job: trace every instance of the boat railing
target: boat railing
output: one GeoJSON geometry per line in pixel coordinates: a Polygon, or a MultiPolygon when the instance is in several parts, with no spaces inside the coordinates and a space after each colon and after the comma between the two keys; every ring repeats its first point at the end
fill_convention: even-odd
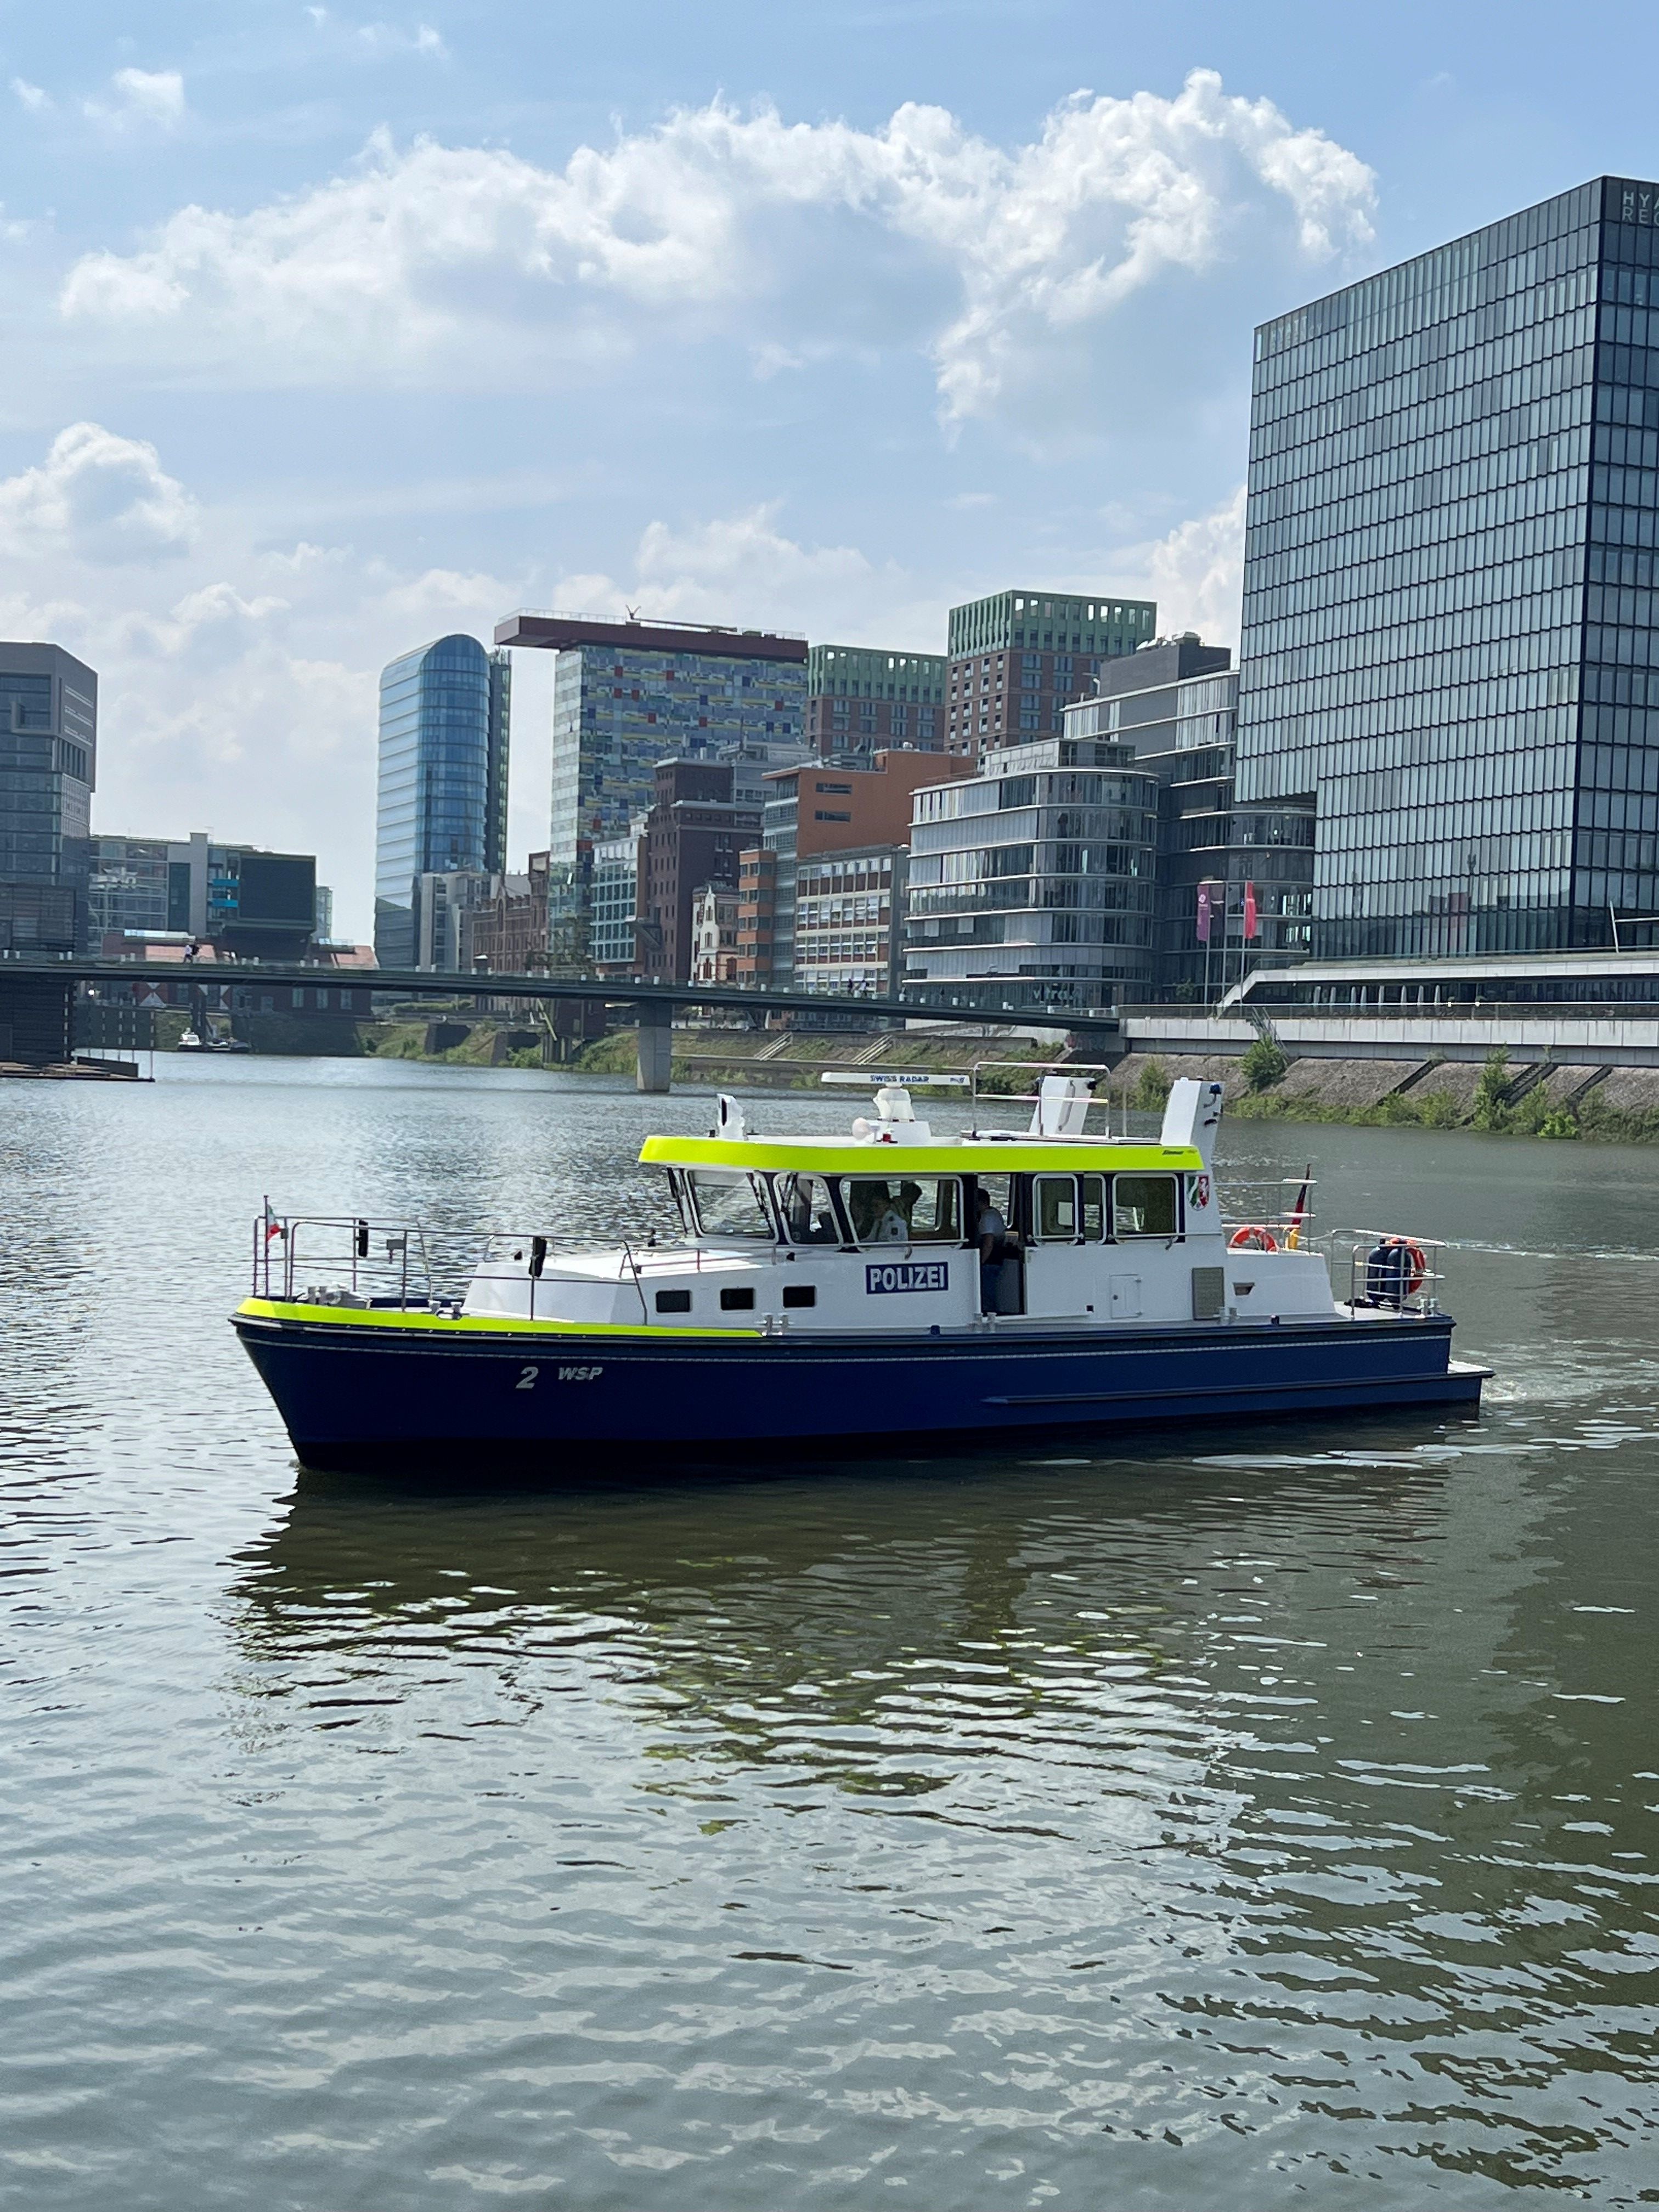
{"type": "MultiPolygon", "coordinates": [[[[253,1224],[252,1285],[253,1296],[282,1302],[409,1310],[459,1310],[470,1287],[480,1282],[529,1283],[532,1315],[538,1282],[574,1279],[557,1266],[561,1256],[600,1252],[617,1255],[617,1281],[632,1282],[647,1310],[641,1279],[658,1261],[684,1267],[684,1249],[657,1255],[653,1243],[606,1237],[492,1229],[481,1240],[476,1232],[430,1231],[418,1222],[375,1218],[279,1214],[267,1206],[253,1224]]],[[[588,1270],[579,1279],[594,1279],[588,1270]]]]}
{"type": "Polygon", "coordinates": [[[1333,1285],[1340,1299],[1340,1285],[1345,1267],[1348,1295],[1344,1302],[1354,1311],[1390,1311],[1426,1317],[1442,1312],[1441,1292],[1445,1276],[1442,1257],[1449,1248],[1443,1241],[1390,1230],[1350,1226],[1335,1232],[1334,1239],[1333,1285]]]}
{"type": "Polygon", "coordinates": [[[1112,1071],[1106,1063],[1083,1063],[1060,1054],[1047,1060],[989,1060],[975,1062],[971,1071],[970,1099],[970,1133],[975,1136],[1020,1134],[1024,1132],[987,1131],[981,1127],[981,1109],[1002,1109],[1018,1104],[1038,1106],[1044,1103],[1040,1085],[1045,1077],[1061,1076],[1081,1079],[1089,1085],[1086,1097],[1074,1102],[1083,1108],[1082,1127],[1072,1133],[1073,1140],[1103,1141],[1112,1135],[1111,1101],[1103,1086],[1112,1071]],[[1036,1082],[1037,1089],[1014,1088],[1006,1081],[1010,1074],[1036,1082]],[[1102,1125],[1091,1129],[1088,1116],[1102,1115],[1102,1125]]]}
{"type": "Polygon", "coordinates": [[[1267,1250],[1286,1249],[1330,1255],[1330,1236],[1316,1229],[1313,1196],[1316,1180],[1307,1174],[1282,1179],[1274,1184],[1248,1182],[1230,1184],[1224,1203],[1224,1234],[1230,1243],[1267,1250]]]}

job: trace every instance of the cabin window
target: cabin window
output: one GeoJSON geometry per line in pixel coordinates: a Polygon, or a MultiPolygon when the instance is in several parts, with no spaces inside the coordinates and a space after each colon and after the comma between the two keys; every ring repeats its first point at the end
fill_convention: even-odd
{"type": "Polygon", "coordinates": [[[962,1238],[959,1180],[954,1177],[902,1178],[896,1184],[898,1205],[908,1221],[911,1241],[958,1243],[962,1238]]]}
{"type": "Polygon", "coordinates": [[[658,1313],[688,1313],[691,1307],[691,1292],[688,1290],[659,1290],[655,1293],[654,1303],[658,1313]]]}
{"type": "Polygon", "coordinates": [[[1041,1241],[1071,1242],[1077,1238],[1077,1200],[1075,1179],[1068,1176],[1038,1176],[1034,1182],[1034,1221],[1036,1235],[1041,1241]]]}
{"type": "Polygon", "coordinates": [[[755,1290],[751,1287],[722,1287],[720,1295],[720,1310],[726,1311],[753,1310],[755,1306],[755,1290]]]}
{"type": "MultiPolygon", "coordinates": [[[[1007,1173],[979,1175],[975,1179],[979,1189],[988,1201],[990,1208],[1000,1219],[1005,1232],[1012,1232],[1018,1226],[1014,1212],[1016,1195],[1014,1178],[1007,1173]]],[[[970,1201],[964,1228],[964,1241],[977,1242],[976,1229],[979,1207],[970,1201]]]]}
{"type": "Polygon", "coordinates": [[[782,1304],[785,1308],[799,1308],[813,1307],[816,1304],[816,1285],[803,1284],[792,1284],[784,1285],[782,1292],[782,1304]]]}
{"type": "Polygon", "coordinates": [[[842,1194],[856,1240],[862,1245],[960,1241],[960,1188],[957,1177],[912,1177],[896,1175],[887,1178],[847,1178],[842,1183],[842,1194]]]}
{"type": "Polygon", "coordinates": [[[1173,1238],[1178,1234],[1176,1181],[1172,1176],[1119,1176],[1114,1180],[1114,1232],[1118,1238],[1138,1237],[1173,1238]]]}
{"type": "Polygon", "coordinates": [[[723,1239],[761,1239],[774,1242],[772,1228],[757,1180],[750,1175],[725,1175],[697,1169],[690,1177],[701,1233],[706,1237],[723,1239]]]}
{"type": "Polygon", "coordinates": [[[779,1207],[790,1242],[798,1244],[838,1244],[842,1239],[836,1223],[828,1182],[820,1176],[793,1173],[779,1176],[775,1187],[779,1207]]]}

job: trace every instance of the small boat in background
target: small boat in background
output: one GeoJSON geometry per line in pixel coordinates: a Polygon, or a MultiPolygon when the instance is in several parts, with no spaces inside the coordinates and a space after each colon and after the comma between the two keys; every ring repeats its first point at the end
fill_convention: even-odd
{"type": "Polygon", "coordinates": [[[1157,1142],[1088,1131],[1093,1082],[1066,1071],[1041,1080],[1030,1128],[934,1137],[902,1085],[887,1081],[848,1134],[781,1139],[752,1133],[730,1097],[708,1138],[652,1137],[640,1158],[665,1175],[684,1235],[670,1246],[650,1236],[587,1249],[543,1231],[488,1237],[482,1256],[452,1282],[420,1226],[264,1213],[255,1228],[253,1291],[232,1318],[305,1463],[319,1467],[556,1474],[580,1464],[672,1470],[679,1457],[934,1444],[1079,1430],[1107,1440],[1139,1424],[1478,1403],[1486,1370],[1453,1360],[1431,1240],[1346,1231],[1346,1249],[1312,1235],[1309,1181],[1283,1218],[1226,1218],[1213,1165],[1222,1088],[1185,1078],[1174,1085],[1157,1142]]]}

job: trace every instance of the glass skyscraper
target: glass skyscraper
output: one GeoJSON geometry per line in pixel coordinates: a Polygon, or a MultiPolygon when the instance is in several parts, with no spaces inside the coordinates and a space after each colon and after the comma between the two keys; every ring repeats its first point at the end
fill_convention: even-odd
{"type": "Polygon", "coordinates": [[[0,951],[75,950],[86,943],[90,848],[90,799],[95,779],[97,745],[97,676],[88,666],[52,643],[0,642],[0,951]]]}
{"type": "Polygon", "coordinates": [[[503,651],[490,652],[470,635],[455,634],[441,639],[388,664],[380,684],[374,940],[382,965],[413,966],[416,951],[416,884],[424,875],[468,871],[498,872],[504,867],[510,720],[510,657],[503,651]]]}
{"type": "Polygon", "coordinates": [[[1312,951],[1318,956],[1425,955],[1602,945],[1624,916],[1659,912],[1659,661],[1655,653],[1659,479],[1659,186],[1603,177],[1262,325],[1255,340],[1239,706],[1237,793],[1240,800],[1317,799],[1312,951]]]}

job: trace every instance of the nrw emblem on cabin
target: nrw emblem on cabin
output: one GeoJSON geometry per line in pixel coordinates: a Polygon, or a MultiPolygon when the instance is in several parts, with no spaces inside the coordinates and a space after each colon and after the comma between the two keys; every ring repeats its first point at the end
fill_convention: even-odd
{"type": "Polygon", "coordinates": [[[866,1265],[866,1294],[943,1291],[948,1289],[948,1263],[941,1261],[882,1263],[866,1265]]]}

